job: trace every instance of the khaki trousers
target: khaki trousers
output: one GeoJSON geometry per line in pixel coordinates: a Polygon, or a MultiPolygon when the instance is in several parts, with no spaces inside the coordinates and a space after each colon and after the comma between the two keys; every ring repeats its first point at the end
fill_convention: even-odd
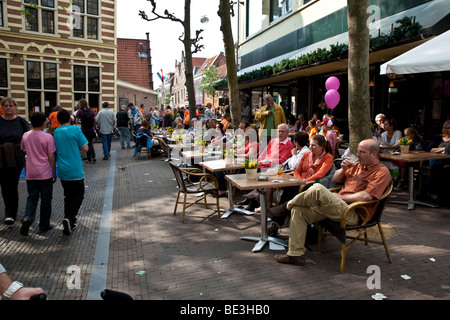
{"type": "MultiPolygon", "coordinates": [[[[288,256],[300,256],[304,255],[306,251],[305,246],[305,241],[307,229],[307,225],[329,218],[335,221],[340,221],[342,215],[349,205],[346,202],[337,197],[325,187],[318,183],[316,183],[307,190],[295,196],[287,205],[288,210],[291,210],[290,232],[288,256]]],[[[347,218],[347,224],[357,224],[358,220],[358,216],[355,212],[351,212],[347,218]]]]}

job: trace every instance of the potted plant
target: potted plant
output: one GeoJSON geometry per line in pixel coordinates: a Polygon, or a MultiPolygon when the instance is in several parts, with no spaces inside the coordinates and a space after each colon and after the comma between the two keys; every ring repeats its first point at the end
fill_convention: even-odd
{"type": "Polygon", "coordinates": [[[245,169],[248,181],[249,180],[255,180],[257,176],[257,169],[259,165],[259,162],[255,159],[251,160],[246,158],[242,164],[242,165],[245,169]]]}
{"type": "Polygon", "coordinates": [[[226,165],[229,164],[233,164],[234,162],[234,149],[232,148],[226,148],[228,149],[223,149],[223,153],[226,165]]]}
{"type": "Polygon", "coordinates": [[[410,143],[411,145],[412,140],[405,137],[399,139],[400,148],[400,152],[403,153],[409,153],[410,143]]]}

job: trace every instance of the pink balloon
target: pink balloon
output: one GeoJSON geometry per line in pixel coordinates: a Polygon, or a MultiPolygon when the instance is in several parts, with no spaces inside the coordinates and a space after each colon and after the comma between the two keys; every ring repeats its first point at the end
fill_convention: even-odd
{"type": "Polygon", "coordinates": [[[332,110],[336,107],[340,100],[340,95],[338,91],[337,90],[331,89],[330,91],[329,89],[325,95],[325,101],[329,109],[330,108],[332,110]]]}
{"type": "Polygon", "coordinates": [[[329,77],[326,81],[325,86],[327,90],[333,90],[331,89],[337,90],[339,89],[340,83],[339,79],[337,77],[333,76],[331,77],[329,77]]]}

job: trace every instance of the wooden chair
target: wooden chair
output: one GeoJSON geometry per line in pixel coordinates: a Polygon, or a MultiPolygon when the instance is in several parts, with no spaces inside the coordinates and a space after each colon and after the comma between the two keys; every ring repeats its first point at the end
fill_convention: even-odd
{"type": "MultiPolygon", "coordinates": [[[[349,205],[347,209],[342,216],[340,222],[335,221],[328,219],[323,220],[317,223],[318,229],[318,235],[317,250],[320,252],[322,244],[322,238],[326,235],[334,235],[341,243],[341,253],[340,272],[343,272],[345,264],[347,251],[356,241],[364,241],[366,245],[370,242],[371,243],[379,244],[384,246],[389,263],[392,263],[392,261],[381,224],[381,217],[386,200],[393,190],[392,182],[378,200],[356,202],[349,205]],[[365,212],[365,218],[360,220],[357,225],[347,225],[346,219],[348,215],[353,210],[359,210],[365,212]],[[368,238],[367,229],[375,226],[377,226],[381,237],[381,241],[368,238]],[[367,206],[372,205],[376,206],[376,210],[372,218],[369,221],[367,206]],[[351,230],[358,230],[359,232],[357,236],[350,236],[345,233],[351,230]],[[352,239],[348,244],[346,239],[352,239]],[[328,232],[324,232],[325,228],[328,232]]],[[[330,189],[330,190],[334,192],[338,191],[342,186],[330,189]]]]}
{"type": "Polygon", "coordinates": [[[184,224],[184,218],[186,209],[195,204],[204,204],[206,208],[210,205],[215,205],[219,218],[221,214],[220,211],[219,198],[216,198],[216,203],[208,203],[206,198],[208,194],[219,191],[219,186],[217,178],[211,174],[205,173],[201,170],[197,168],[180,168],[172,162],[168,161],[174,173],[178,186],[178,191],[173,214],[176,214],[178,204],[183,204],[182,221],[184,224]],[[187,201],[187,194],[198,194],[202,192],[202,196],[195,201],[187,201]],[[183,193],[184,197],[182,201],[180,199],[180,194],[183,193]],[[199,202],[204,201],[204,203],[199,202]]]}

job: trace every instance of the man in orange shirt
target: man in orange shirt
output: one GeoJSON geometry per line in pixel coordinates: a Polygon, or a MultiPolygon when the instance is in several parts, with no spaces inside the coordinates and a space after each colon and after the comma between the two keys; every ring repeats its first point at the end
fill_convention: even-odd
{"type": "Polygon", "coordinates": [[[53,135],[54,130],[61,125],[58,121],[57,116],[58,111],[62,110],[60,106],[57,106],[53,109],[55,110],[51,113],[50,114],[48,118],[50,120],[49,129],[49,133],[53,135]]]}
{"type": "MultiPolygon", "coordinates": [[[[380,161],[378,157],[379,149],[378,142],[372,139],[368,139],[360,142],[357,155],[358,161],[353,165],[348,158],[342,162],[341,169],[337,170],[333,178],[336,183],[344,183],[344,186],[339,193],[333,193],[321,184],[317,183],[312,186],[289,201],[287,207],[291,212],[290,234],[289,241],[289,249],[286,255],[276,255],[275,260],[280,263],[299,265],[305,265],[305,242],[307,229],[307,225],[329,218],[335,221],[339,221],[343,212],[347,209],[349,203],[360,201],[367,201],[380,198],[391,182],[391,177],[388,169],[380,161]]],[[[357,224],[359,219],[358,213],[352,211],[347,218],[348,224],[357,224]]],[[[374,214],[376,207],[368,207],[370,215],[374,214]]]]}
{"type": "Polygon", "coordinates": [[[186,109],[184,114],[185,114],[184,120],[183,121],[184,127],[185,129],[189,129],[190,123],[189,109],[186,109]]]}
{"type": "Polygon", "coordinates": [[[224,128],[226,124],[231,121],[231,115],[228,113],[224,115],[224,119],[220,122],[224,125],[224,128]]]}

